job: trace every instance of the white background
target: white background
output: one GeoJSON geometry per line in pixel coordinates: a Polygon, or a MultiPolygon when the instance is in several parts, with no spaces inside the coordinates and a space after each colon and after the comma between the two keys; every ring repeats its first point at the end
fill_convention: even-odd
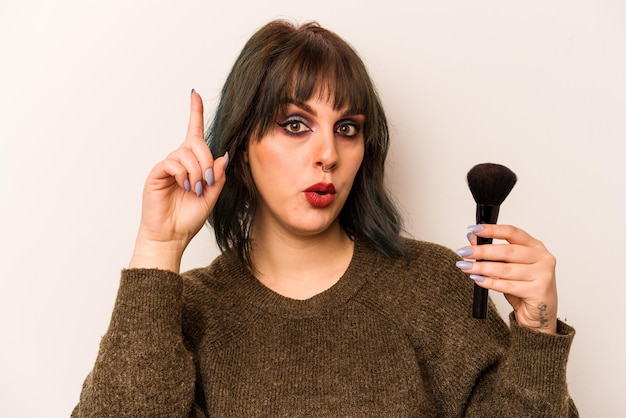
{"type": "MultiPolygon", "coordinates": [[[[121,269],[128,263],[139,218],[142,183],[151,167],[182,141],[186,126],[190,88],[196,88],[204,97],[207,117],[211,116],[220,87],[243,44],[256,29],[272,18],[285,17],[301,22],[315,20],[346,38],[362,55],[379,90],[392,125],[393,143],[389,163],[389,183],[407,219],[406,229],[413,237],[438,242],[455,249],[465,244],[465,227],[474,222],[474,203],[465,183],[466,172],[476,163],[490,161],[505,164],[518,174],[519,182],[502,207],[500,222],[518,224],[545,242],[558,259],[559,314],[577,329],[568,369],[569,386],[583,417],[618,417],[626,413],[623,391],[625,344],[623,340],[624,248],[626,201],[624,146],[626,139],[626,1],[615,1],[389,0],[383,2],[320,0],[314,2],[272,1],[46,1],[0,0],[0,339],[0,417],[67,417],[78,398],[83,379],[92,367],[112,309],[121,269]]],[[[187,252],[183,268],[208,264],[217,253],[210,233],[204,229],[187,252]]],[[[502,313],[509,309],[497,298],[502,313]]]]}

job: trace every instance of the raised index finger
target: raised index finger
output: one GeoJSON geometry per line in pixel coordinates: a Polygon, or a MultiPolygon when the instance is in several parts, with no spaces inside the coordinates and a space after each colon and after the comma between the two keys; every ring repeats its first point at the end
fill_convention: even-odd
{"type": "Polygon", "coordinates": [[[191,105],[189,121],[186,139],[186,141],[200,139],[204,142],[204,128],[203,107],[203,103],[201,98],[199,94],[194,90],[192,90],[191,97],[191,105]]]}

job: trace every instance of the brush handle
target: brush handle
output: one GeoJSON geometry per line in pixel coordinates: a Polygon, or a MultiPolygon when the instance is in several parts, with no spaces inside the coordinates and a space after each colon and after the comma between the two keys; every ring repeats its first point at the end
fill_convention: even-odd
{"type": "MultiPolygon", "coordinates": [[[[488,305],[488,289],[483,288],[474,283],[474,287],[473,308],[472,313],[474,318],[480,319],[484,319],[487,317],[488,305]]],[[[478,204],[476,211],[476,224],[495,224],[498,218],[500,206],[478,204]]],[[[493,240],[490,238],[477,237],[477,245],[491,244],[493,240]]],[[[475,260],[478,262],[483,260],[475,260]]]]}
{"type": "MultiPolygon", "coordinates": [[[[480,204],[478,204],[476,210],[476,220],[477,224],[493,224],[497,223],[498,216],[499,214],[500,206],[480,204]]],[[[480,238],[479,240],[479,246],[480,244],[480,238]]]]}

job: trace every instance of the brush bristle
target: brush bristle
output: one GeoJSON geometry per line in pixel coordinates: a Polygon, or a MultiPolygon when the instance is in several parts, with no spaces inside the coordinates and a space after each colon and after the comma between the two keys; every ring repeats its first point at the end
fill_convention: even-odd
{"type": "Polygon", "coordinates": [[[508,168],[500,164],[488,163],[483,163],[475,166],[468,172],[467,177],[468,186],[476,203],[486,205],[499,206],[506,198],[516,183],[517,179],[516,175],[508,168]]]}

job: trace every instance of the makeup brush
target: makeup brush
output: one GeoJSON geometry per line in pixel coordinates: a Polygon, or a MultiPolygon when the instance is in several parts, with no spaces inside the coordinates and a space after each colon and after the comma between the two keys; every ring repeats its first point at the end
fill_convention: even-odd
{"type": "MultiPolygon", "coordinates": [[[[509,194],[516,183],[517,179],[516,175],[508,168],[502,165],[491,163],[484,163],[474,166],[467,174],[467,182],[473,197],[477,205],[476,212],[476,224],[496,224],[499,213],[500,206],[509,194]]],[[[484,319],[487,317],[488,296],[488,289],[483,288],[474,283],[473,314],[473,318],[484,319]]],[[[487,238],[477,237],[477,245],[491,244],[493,239],[487,238]]]]}

